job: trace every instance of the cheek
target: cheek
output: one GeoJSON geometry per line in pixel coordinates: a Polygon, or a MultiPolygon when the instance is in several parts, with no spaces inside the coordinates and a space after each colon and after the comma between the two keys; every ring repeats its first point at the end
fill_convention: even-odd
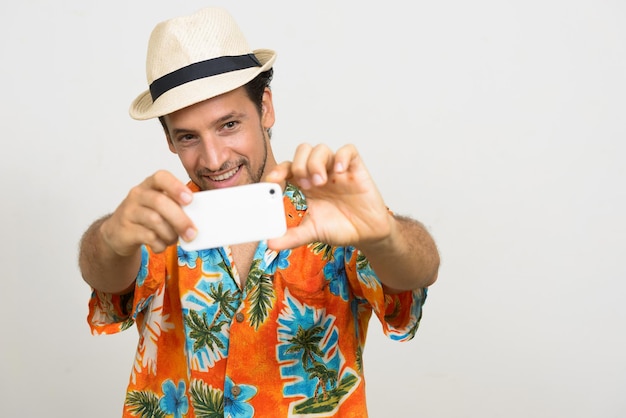
{"type": "Polygon", "coordinates": [[[177,154],[182,164],[186,171],[190,172],[194,171],[198,163],[197,154],[193,152],[189,152],[189,150],[180,150],[177,154]]]}

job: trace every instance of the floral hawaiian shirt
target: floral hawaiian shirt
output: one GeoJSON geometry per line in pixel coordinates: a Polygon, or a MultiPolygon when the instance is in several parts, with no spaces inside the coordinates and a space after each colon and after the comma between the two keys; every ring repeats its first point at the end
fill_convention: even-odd
{"type": "MultiPolygon", "coordinates": [[[[239,278],[229,247],[187,252],[173,245],[163,253],[155,254],[147,247],[142,247],[142,262],[133,293],[123,295],[113,295],[94,291],[90,300],[88,321],[94,334],[112,334],[136,325],[139,335],[139,342],[123,409],[123,417],[285,417],[300,416],[323,417],[333,416],[361,418],[367,416],[362,358],[368,324],[372,311],[380,319],[385,334],[394,340],[403,341],[413,338],[420,322],[426,288],[394,295],[385,294],[380,282],[364,256],[352,247],[337,247],[317,243],[279,252],[270,250],[263,240],[258,246],[244,289],[238,285],[239,278]]],[[[288,227],[297,226],[306,210],[306,200],[298,189],[289,184],[285,190],[284,198],[288,227]]]]}

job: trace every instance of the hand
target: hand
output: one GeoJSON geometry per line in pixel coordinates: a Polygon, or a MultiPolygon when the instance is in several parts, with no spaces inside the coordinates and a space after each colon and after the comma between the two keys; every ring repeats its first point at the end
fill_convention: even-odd
{"type": "Polygon", "coordinates": [[[290,228],[283,237],[269,240],[267,245],[277,250],[299,246],[318,241],[333,245],[352,245],[356,246],[373,244],[390,236],[392,227],[392,217],[354,146],[346,145],[334,153],[325,145],[312,146],[304,143],[297,148],[293,161],[281,163],[267,174],[265,181],[281,183],[286,180],[299,186],[307,199],[308,210],[306,216],[298,227],[290,228]]]}
{"type": "Polygon", "coordinates": [[[156,252],[161,252],[170,245],[176,242],[179,235],[188,240],[192,239],[196,234],[195,227],[182,209],[182,205],[188,204],[192,199],[192,192],[181,182],[170,173],[166,171],[158,171],[130,190],[129,194],[110,217],[102,223],[101,228],[102,238],[115,253],[121,256],[129,256],[135,253],[142,244],[148,245],[156,252]]]}

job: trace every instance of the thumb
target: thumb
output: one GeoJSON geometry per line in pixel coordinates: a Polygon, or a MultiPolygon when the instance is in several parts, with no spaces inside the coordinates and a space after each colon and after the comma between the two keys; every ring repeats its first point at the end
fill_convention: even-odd
{"type": "Polygon", "coordinates": [[[278,251],[285,249],[289,249],[308,244],[316,240],[314,238],[306,227],[306,225],[300,225],[295,227],[289,228],[283,236],[266,240],[269,248],[278,251]]]}

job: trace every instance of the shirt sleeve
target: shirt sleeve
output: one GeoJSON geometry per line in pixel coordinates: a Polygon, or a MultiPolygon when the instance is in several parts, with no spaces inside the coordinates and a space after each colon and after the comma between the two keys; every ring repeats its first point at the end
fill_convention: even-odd
{"type": "Polygon", "coordinates": [[[144,246],[141,249],[142,255],[140,268],[132,291],[125,294],[111,294],[92,289],[89,305],[88,321],[92,334],[112,334],[120,332],[132,326],[140,315],[149,305],[155,295],[164,284],[165,270],[165,261],[162,255],[152,253],[148,247],[144,246]]]}
{"type": "Polygon", "coordinates": [[[395,341],[407,341],[412,339],[415,335],[419,326],[422,315],[422,308],[425,302],[427,294],[427,288],[411,290],[395,294],[386,294],[380,280],[370,265],[366,257],[355,248],[350,251],[346,251],[346,270],[351,288],[356,299],[363,305],[370,308],[380,321],[385,335],[395,341]]]}

